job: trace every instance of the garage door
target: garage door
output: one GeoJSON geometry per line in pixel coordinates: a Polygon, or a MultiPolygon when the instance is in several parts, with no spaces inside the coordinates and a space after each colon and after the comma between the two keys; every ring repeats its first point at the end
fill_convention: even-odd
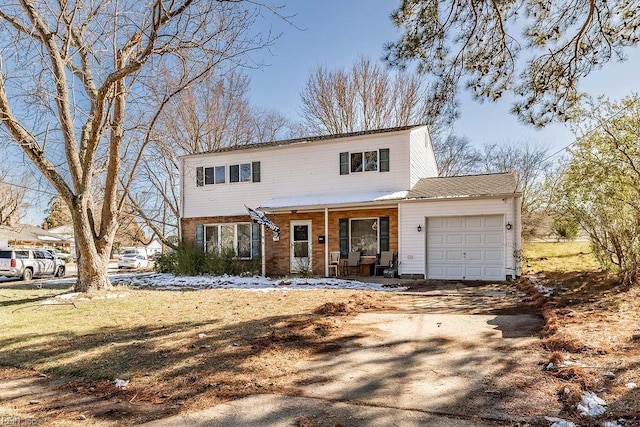
{"type": "Polygon", "coordinates": [[[427,276],[431,279],[472,280],[505,280],[504,255],[504,220],[502,215],[487,216],[443,217],[427,218],[427,276]]]}

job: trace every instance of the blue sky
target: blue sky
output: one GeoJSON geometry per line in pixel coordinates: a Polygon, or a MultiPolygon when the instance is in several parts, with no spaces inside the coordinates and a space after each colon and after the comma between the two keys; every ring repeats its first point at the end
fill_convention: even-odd
{"type": "MultiPolygon", "coordinates": [[[[298,110],[300,105],[299,94],[305,83],[309,72],[318,65],[330,67],[350,67],[359,56],[365,55],[377,60],[382,57],[384,44],[397,38],[399,33],[390,19],[391,12],[400,1],[380,0],[291,0],[282,10],[283,14],[296,15],[290,19],[302,30],[295,29],[281,20],[267,15],[265,22],[269,23],[276,34],[282,32],[282,36],[268,52],[261,52],[255,55],[271,65],[247,72],[251,78],[251,100],[258,106],[277,110],[293,120],[299,120],[298,110]]],[[[455,134],[467,136],[477,147],[486,143],[527,140],[550,147],[550,154],[569,144],[576,138],[564,125],[555,124],[540,130],[520,124],[517,119],[509,114],[510,103],[505,101],[494,104],[486,102],[481,105],[464,94],[461,98],[461,116],[454,126],[455,134]]],[[[640,89],[637,69],[640,64],[640,52],[636,49],[629,52],[629,61],[609,64],[583,81],[580,87],[593,95],[605,94],[613,99],[618,99],[640,89]]],[[[285,4],[276,0],[268,0],[269,4],[285,4]]]]}

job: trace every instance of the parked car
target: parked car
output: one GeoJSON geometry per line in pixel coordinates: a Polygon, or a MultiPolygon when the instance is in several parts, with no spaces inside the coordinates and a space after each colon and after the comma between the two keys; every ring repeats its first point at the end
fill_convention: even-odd
{"type": "Polygon", "coordinates": [[[48,250],[30,249],[13,249],[9,248],[0,250],[0,275],[8,277],[19,277],[26,281],[30,280],[34,277],[49,276],[61,277],[65,275],[66,267],[65,261],[53,255],[48,250]]]}
{"type": "Polygon", "coordinates": [[[129,268],[146,268],[150,265],[145,256],[135,253],[127,253],[122,256],[118,261],[118,269],[129,268]]]}
{"type": "Polygon", "coordinates": [[[66,262],[70,262],[71,258],[71,255],[67,253],[61,252],[55,249],[47,249],[47,251],[56,257],[66,262]]]}
{"type": "Polygon", "coordinates": [[[121,254],[121,258],[122,257],[133,254],[136,255],[140,255],[144,257],[146,259],[149,257],[145,248],[127,248],[129,249],[124,249],[121,254]]]}

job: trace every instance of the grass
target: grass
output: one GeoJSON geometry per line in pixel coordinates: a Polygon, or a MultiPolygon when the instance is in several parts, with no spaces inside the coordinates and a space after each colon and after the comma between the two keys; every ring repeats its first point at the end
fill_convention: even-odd
{"type": "Polygon", "coordinates": [[[206,290],[194,292],[128,290],[124,289],[90,299],[56,300],[65,304],[42,304],[68,289],[4,285],[0,289],[0,366],[21,368],[76,379],[75,389],[102,389],[114,393],[108,383],[117,378],[131,381],[123,398],[160,404],[177,404],[198,408],[201,401],[210,404],[259,392],[278,392],[296,381],[295,362],[312,354],[328,351],[357,337],[337,333],[343,316],[382,304],[386,296],[374,293],[334,290],[263,292],[232,290],[206,290]]]}
{"type": "Polygon", "coordinates": [[[524,242],[523,247],[523,274],[535,274],[541,272],[549,273],[554,272],[591,271],[599,268],[588,241],[572,241],[562,242],[524,242]]]}

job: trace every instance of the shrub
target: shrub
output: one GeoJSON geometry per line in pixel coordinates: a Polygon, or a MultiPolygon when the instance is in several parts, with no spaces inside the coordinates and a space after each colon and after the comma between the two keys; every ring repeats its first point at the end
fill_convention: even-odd
{"type": "Polygon", "coordinates": [[[259,261],[243,261],[238,259],[232,249],[228,248],[224,249],[220,252],[216,250],[212,251],[204,252],[192,246],[181,244],[175,251],[159,256],[155,263],[155,270],[162,273],[172,273],[178,275],[192,276],[204,274],[219,275],[227,274],[230,275],[240,275],[257,272],[259,265],[259,261]]]}
{"type": "Polygon", "coordinates": [[[555,235],[557,239],[568,240],[574,240],[577,238],[579,230],[579,224],[574,219],[570,218],[562,218],[558,217],[553,220],[552,229],[553,234],[555,235]]]}

